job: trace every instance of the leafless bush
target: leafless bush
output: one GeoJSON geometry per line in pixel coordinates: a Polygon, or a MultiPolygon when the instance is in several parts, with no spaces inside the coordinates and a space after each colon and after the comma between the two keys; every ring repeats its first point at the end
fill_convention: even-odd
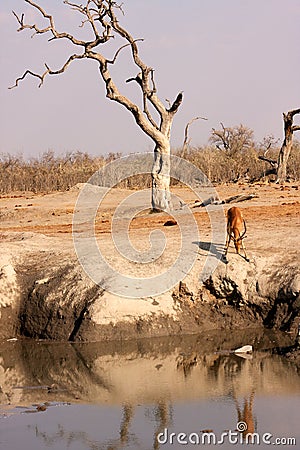
{"type": "MultiPolygon", "coordinates": [[[[258,159],[258,156],[266,154],[266,148],[262,147],[258,144],[253,144],[252,146],[235,153],[231,156],[221,148],[210,146],[189,148],[185,154],[185,158],[197,167],[207,176],[210,181],[214,183],[235,182],[240,180],[252,182],[260,180],[267,176],[270,165],[258,159]]],[[[288,164],[288,175],[293,180],[300,180],[300,143],[295,140],[288,164]]],[[[268,157],[272,159],[277,160],[279,148],[268,148],[268,157]]],[[[180,153],[180,149],[174,151],[178,156],[180,153]]]]}
{"type": "MultiPolygon", "coordinates": [[[[0,194],[7,194],[19,191],[25,192],[44,193],[67,190],[78,183],[87,182],[94,173],[106,164],[120,157],[121,153],[110,153],[105,156],[94,157],[86,153],[78,152],[70,152],[58,157],[51,149],[37,158],[26,160],[22,155],[14,156],[7,154],[0,154],[0,194]]],[[[231,155],[221,148],[211,146],[188,148],[185,154],[185,159],[191,162],[207,176],[209,180],[215,183],[234,182],[240,180],[250,181],[259,180],[266,176],[270,167],[267,163],[259,160],[258,156],[267,154],[268,158],[277,160],[279,147],[266,146],[262,143],[253,145],[231,155]]],[[[144,188],[151,188],[151,174],[138,174],[121,181],[116,187],[129,189],[144,188]]],[[[290,156],[288,166],[288,176],[293,180],[300,180],[300,142],[295,140],[290,156]]],[[[182,149],[177,149],[172,152],[179,157],[182,149]]],[[[174,186],[178,184],[178,180],[172,179],[170,183],[174,186]]]]}
{"type": "Polygon", "coordinates": [[[53,151],[48,151],[38,158],[33,158],[26,160],[21,156],[12,156],[8,154],[0,154],[0,190],[1,194],[19,191],[30,191],[36,193],[40,192],[43,193],[66,190],[78,183],[86,182],[94,172],[105,164],[105,157],[92,157],[86,153],[76,152],[71,152],[67,153],[63,156],[56,156],[53,151]]]}

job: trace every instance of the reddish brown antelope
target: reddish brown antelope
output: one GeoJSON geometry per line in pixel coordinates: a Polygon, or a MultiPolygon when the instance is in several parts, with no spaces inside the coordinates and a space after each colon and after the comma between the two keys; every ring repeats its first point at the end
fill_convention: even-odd
{"type": "Polygon", "coordinates": [[[247,230],[245,221],[242,215],[241,210],[237,207],[231,207],[227,213],[227,236],[225,248],[224,259],[226,263],[228,262],[226,257],[228,249],[231,239],[234,241],[234,245],[236,250],[236,253],[243,257],[240,252],[241,246],[245,255],[244,257],[247,262],[249,262],[243,242],[247,230]]]}

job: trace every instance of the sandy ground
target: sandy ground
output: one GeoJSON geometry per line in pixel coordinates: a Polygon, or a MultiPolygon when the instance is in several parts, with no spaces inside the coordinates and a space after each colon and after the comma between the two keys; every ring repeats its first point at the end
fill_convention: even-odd
{"type": "MultiPolygon", "coordinates": [[[[127,283],[122,279],[116,282],[122,284],[121,288],[105,288],[110,292],[135,298],[146,297],[162,293],[173,287],[175,283],[168,285],[175,262],[180,261],[181,271],[175,281],[183,280],[194,293],[199,289],[199,279],[206,276],[206,265],[209,257],[214,270],[221,263],[220,258],[224,251],[226,220],[226,210],[236,204],[242,209],[247,225],[247,235],[244,241],[253,269],[258,264],[282,267],[295,266],[295,261],[299,260],[299,244],[300,201],[299,183],[284,186],[257,184],[252,185],[242,184],[223,185],[215,187],[215,194],[222,200],[241,194],[246,195],[255,194],[254,198],[239,203],[225,204],[223,209],[216,211],[214,206],[190,208],[182,205],[194,205],[195,201],[206,200],[213,193],[203,186],[197,193],[186,187],[174,187],[171,192],[177,196],[173,202],[178,221],[186,228],[184,232],[180,226],[163,226],[172,216],[165,213],[150,214],[150,192],[140,199],[136,190],[112,189],[103,197],[104,188],[88,185],[88,194],[80,204],[78,198],[82,185],[74,186],[70,191],[47,194],[18,193],[0,197],[0,235],[3,245],[2,259],[6,251],[23,265],[32,260],[32,264],[42,265],[43,251],[47,259],[51,253],[56,253],[56,266],[59,261],[77,258],[74,248],[73,235],[77,238],[78,229],[72,236],[73,212],[79,223],[79,235],[92,232],[88,225],[92,223],[90,211],[92,203],[96,204],[95,226],[97,243],[106,266],[99,265],[99,260],[92,247],[86,247],[85,240],[80,248],[81,256],[92,262],[92,267],[85,268],[89,276],[98,283],[99,275],[102,280],[111,277],[110,267],[115,272],[131,279],[149,280],[151,295],[144,280],[140,287],[122,288],[127,283]],[[161,284],[155,294],[151,286],[151,278],[166,272],[167,276],[162,279],[161,284]],[[212,233],[212,224],[223,227],[223,234],[216,235],[212,233]],[[196,221],[198,229],[188,226],[191,215],[196,221]],[[181,262],[188,259],[188,266],[183,270],[181,262]],[[190,246],[186,257],[183,249],[186,244],[190,246]],[[152,232],[160,233],[164,240],[159,241],[160,235],[151,235],[152,232]],[[157,247],[151,249],[150,238],[157,247]],[[134,207],[141,210],[135,215],[134,207]],[[97,267],[97,273],[93,273],[93,267],[97,267]]],[[[229,270],[247,270],[231,243],[228,254],[229,270]]]]}
{"type": "MultiPolygon", "coordinates": [[[[293,253],[298,250],[299,241],[300,205],[299,183],[284,186],[272,185],[247,185],[239,184],[216,187],[220,199],[225,199],[237,194],[257,194],[258,197],[235,205],[243,209],[243,213],[247,224],[247,238],[245,242],[249,251],[265,257],[275,253],[289,252],[293,253]]],[[[64,242],[66,246],[71,245],[73,213],[79,190],[74,188],[67,192],[58,192],[44,195],[29,193],[17,193],[0,196],[0,230],[3,239],[7,240],[9,232],[32,232],[58,238],[64,242]]],[[[116,207],[129,195],[135,191],[113,189],[103,200],[98,211],[96,221],[96,232],[103,239],[108,238],[111,231],[111,219],[116,207]]],[[[149,214],[145,211],[134,218],[130,225],[130,229],[134,231],[134,236],[142,239],[149,234],[150,230],[160,228],[174,240],[179,227],[162,227],[169,218],[166,214],[149,214]]],[[[203,208],[193,208],[192,210],[197,221],[201,235],[208,238],[210,234],[210,223],[208,215],[203,208]]],[[[185,202],[190,203],[198,199],[195,193],[189,189],[176,187],[171,190],[185,202]]],[[[224,210],[228,209],[231,205],[224,205],[224,210]]]]}

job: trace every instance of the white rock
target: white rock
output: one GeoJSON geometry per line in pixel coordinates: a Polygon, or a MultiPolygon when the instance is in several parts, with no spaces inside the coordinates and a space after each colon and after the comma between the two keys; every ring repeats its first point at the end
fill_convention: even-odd
{"type": "Polygon", "coordinates": [[[235,350],[234,349],[234,353],[252,353],[253,349],[252,345],[247,345],[243,346],[235,350]]]}

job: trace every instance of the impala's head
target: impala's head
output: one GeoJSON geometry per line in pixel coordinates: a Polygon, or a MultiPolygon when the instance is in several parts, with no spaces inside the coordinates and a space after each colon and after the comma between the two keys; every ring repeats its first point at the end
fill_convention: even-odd
{"type": "MultiPolygon", "coordinates": [[[[237,254],[240,254],[241,245],[242,239],[240,237],[239,232],[234,238],[234,244],[236,251],[237,254]]],[[[234,234],[236,234],[235,232],[234,234]]]]}

